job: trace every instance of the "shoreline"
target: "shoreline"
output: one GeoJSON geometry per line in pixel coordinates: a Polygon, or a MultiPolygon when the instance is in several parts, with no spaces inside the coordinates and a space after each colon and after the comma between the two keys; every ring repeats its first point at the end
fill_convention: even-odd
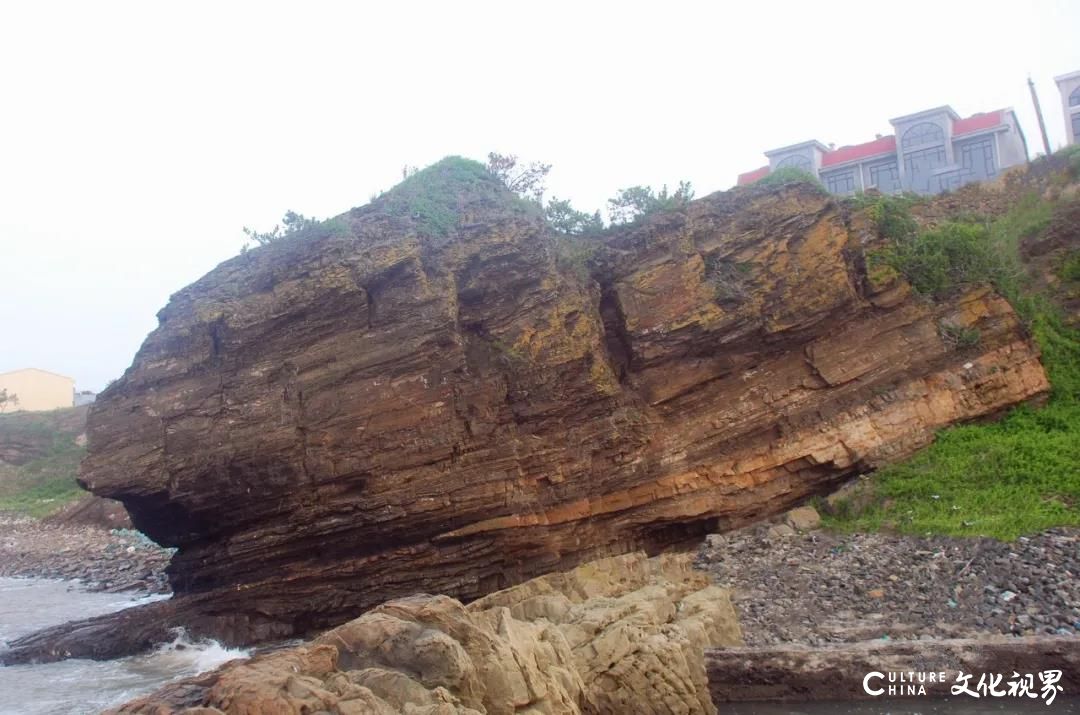
{"type": "Polygon", "coordinates": [[[108,530],[95,526],[49,524],[24,516],[0,512],[0,577],[53,579],[78,582],[86,591],[107,593],[134,592],[148,595],[167,594],[171,592],[164,570],[173,551],[159,546],[137,531],[124,529],[108,530]]]}

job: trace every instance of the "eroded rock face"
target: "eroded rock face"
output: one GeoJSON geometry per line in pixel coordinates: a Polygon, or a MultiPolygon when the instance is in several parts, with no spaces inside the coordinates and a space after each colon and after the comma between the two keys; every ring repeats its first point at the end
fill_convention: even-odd
{"type": "Polygon", "coordinates": [[[355,620],[327,632],[312,643],[225,666],[214,673],[174,684],[115,711],[132,715],[164,715],[208,707],[227,714],[332,712],[342,715],[405,713],[413,715],[509,715],[523,712],[554,715],[645,713],[714,713],[704,669],[705,647],[741,645],[741,636],[727,591],[710,585],[705,575],[690,570],[689,555],[648,558],[639,553],[596,561],[568,572],[533,580],[465,606],[448,596],[414,596],[385,603],[355,620]]]}
{"type": "MultiPolygon", "coordinates": [[[[154,613],[235,643],[314,631],[344,622],[385,600],[425,591],[467,600],[596,558],[641,549],[656,550],[784,510],[856,472],[910,454],[946,424],[992,414],[1049,388],[1036,351],[1007,302],[986,289],[938,306],[914,297],[903,281],[867,275],[864,249],[874,238],[866,223],[810,187],[758,188],[716,194],[608,235],[587,270],[565,256],[539,216],[482,176],[454,195],[452,227],[432,228],[424,208],[394,211],[394,193],[343,216],[303,240],[283,241],[232,259],[173,297],[125,376],[100,395],[91,414],[82,481],[96,494],[124,501],[138,529],[179,550],[169,568],[176,601],[154,613]],[[944,323],[978,328],[980,344],[962,351],[942,338],[944,323]]],[[[436,183],[450,166],[443,162],[417,176],[436,183]]]]}

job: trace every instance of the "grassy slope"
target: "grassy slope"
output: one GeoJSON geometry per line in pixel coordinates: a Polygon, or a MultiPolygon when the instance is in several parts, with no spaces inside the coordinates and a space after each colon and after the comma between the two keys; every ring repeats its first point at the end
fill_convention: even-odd
{"type": "MultiPolygon", "coordinates": [[[[907,461],[877,471],[870,483],[875,498],[856,514],[850,503],[840,503],[834,515],[826,517],[826,523],[842,530],[874,530],[885,527],[916,534],[981,535],[1010,540],[1018,536],[1058,525],[1080,525],[1080,334],[1064,326],[1058,309],[1043,297],[1029,292],[1019,257],[1019,240],[1046,228],[1054,206],[1032,195],[999,220],[981,228],[981,236],[996,259],[989,276],[1025,319],[1042,350],[1042,357],[1053,387],[1049,403],[1041,409],[1018,407],[998,423],[960,426],[940,432],[935,443],[907,461]]],[[[900,264],[902,272],[910,271],[912,266],[900,264]]]]}
{"type": "Polygon", "coordinates": [[[74,416],[80,408],[41,413],[17,413],[0,415],[0,441],[11,439],[40,446],[41,456],[21,465],[0,464],[0,511],[11,511],[36,517],[47,515],[85,494],[75,481],[79,464],[86,449],[76,444],[76,438],[83,430],[85,416],[74,416]]]}

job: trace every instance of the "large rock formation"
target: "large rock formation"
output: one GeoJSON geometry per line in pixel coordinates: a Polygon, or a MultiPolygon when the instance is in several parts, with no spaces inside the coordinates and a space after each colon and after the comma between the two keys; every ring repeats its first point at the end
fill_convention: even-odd
{"type": "Polygon", "coordinates": [[[690,571],[690,556],[646,558],[641,553],[596,561],[567,573],[544,576],[466,605],[444,596],[414,596],[389,602],[307,644],[224,666],[216,672],[168,685],[159,692],[127,704],[115,712],[130,715],[282,713],[330,712],[345,715],[405,713],[415,715],[509,715],[523,712],[556,715],[647,713],[715,713],[705,676],[704,657],[706,647],[741,645],[741,636],[727,592],[710,584],[705,574],[690,571]]]}
{"type": "Polygon", "coordinates": [[[123,501],[139,529],[178,550],[170,567],[174,601],[30,639],[4,658],[73,654],[108,656],[157,640],[173,622],[238,643],[310,632],[344,622],[383,601],[421,591],[470,600],[532,577],[612,554],[656,550],[780,511],[858,471],[910,454],[946,424],[990,415],[1048,389],[1036,351],[1008,303],[987,289],[973,290],[944,305],[918,299],[901,279],[866,271],[865,248],[876,240],[868,222],[810,186],[758,187],[713,195],[610,233],[592,243],[555,238],[532,206],[516,199],[472,162],[445,159],[373,202],[307,233],[233,258],[173,297],[126,374],[99,396],[91,414],[82,481],[94,493],[123,501]],[[979,343],[961,350],[947,337],[962,327],[978,328],[979,343]]]}

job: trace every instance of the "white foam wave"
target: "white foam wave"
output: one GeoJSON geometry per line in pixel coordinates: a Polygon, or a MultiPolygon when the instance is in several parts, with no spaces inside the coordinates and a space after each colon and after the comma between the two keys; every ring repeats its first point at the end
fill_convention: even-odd
{"type": "Polygon", "coordinates": [[[250,650],[226,647],[214,639],[192,639],[183,628],[173,629],[174,638],[171,642],[162,644],[151,653],[134,659],[133,667],[142,668],[162,673],[168,673],[176,677],[187,677],[214,669],[231,660],[250,657],[250,650]]]}

